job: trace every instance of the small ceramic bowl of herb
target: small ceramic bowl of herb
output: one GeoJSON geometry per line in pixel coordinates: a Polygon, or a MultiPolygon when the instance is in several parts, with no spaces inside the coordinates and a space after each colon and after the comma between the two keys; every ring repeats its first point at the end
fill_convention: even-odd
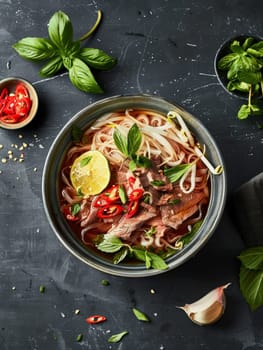
{"type": "Polygon", "coordinates": [[[231,95],[247,101],[247,103],[242,105],[239,110],[237,115],[239,119],[244,119],[251,115],[257,115],[262,114],[262,111],[258,104],[257,100],[262,97],[263,89],[262,66],[263,68],[263,40],[257,36],[247,35],[243,34],[229,39],[221,45],[216,54],[214,62],[214,66],[217,78],[222,87],[231,95]]]}
{"type": "Polygon", "coordinates": [[[34,118],[37,112],[38,108],[38,96],[36,91],[32,84],[26,80],[22,78],[14,77],[10,77],[0,81],[0,127],[7,129],[13,130],[22,128],[29,124],[34,118]]]}

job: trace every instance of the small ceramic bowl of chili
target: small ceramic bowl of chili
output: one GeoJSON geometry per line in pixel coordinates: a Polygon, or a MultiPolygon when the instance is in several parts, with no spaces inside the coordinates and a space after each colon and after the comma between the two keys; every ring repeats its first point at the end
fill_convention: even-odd
{"type": "Polygon", "coordinates": [[[22,128],[30,123],[34,118],[37,112],[38,108],[38,96],[36,91],[32,84],[26,80],[22,78],[14,77],[10,77],[0,81],[0,127],[13,130],[22,128]]]}

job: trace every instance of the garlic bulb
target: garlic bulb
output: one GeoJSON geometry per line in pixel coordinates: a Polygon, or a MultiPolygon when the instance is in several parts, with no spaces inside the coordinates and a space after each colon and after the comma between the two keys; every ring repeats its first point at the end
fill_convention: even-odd
{"type": "Polygon", "coordinates": [[[224,290],[231,284],[228,283],[215,289],[214,289],[200,299],[191,304],[186,304],[181,307],[177,307],[185,311],[189,318],[195,323],[199,325],[206,325],[211,324],[219,320],[223,314],[225,309],[225,295],[224,290]]]}

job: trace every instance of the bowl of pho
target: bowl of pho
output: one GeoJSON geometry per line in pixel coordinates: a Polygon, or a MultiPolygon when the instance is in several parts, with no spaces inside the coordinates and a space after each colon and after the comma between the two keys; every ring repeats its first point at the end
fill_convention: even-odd
{"type": "Polygon", "coordinates": [[[43,172],[42,189],[43,202],[47,218],[55,234],[69,252],[91,267],[110,274],[129,277],[144,277],[166,272],[179,266],[196,254],[206,243],[216,229],[224,209],[226,194],[226,177],[220,152],[211,134],[198,119],[177,105],[159,97],[144,95],[133,96],[116,96],[104,99],[87,106],[72,117],[59,133],[51,146],[46,159],[43,172]]]}

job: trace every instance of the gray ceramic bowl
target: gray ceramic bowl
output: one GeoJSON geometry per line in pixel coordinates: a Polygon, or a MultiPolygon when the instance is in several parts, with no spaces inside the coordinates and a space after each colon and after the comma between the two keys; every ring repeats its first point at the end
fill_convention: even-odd
{"type": "MultiPolygon", "coordinates": [[[[218,67],[218,63],[220,59],[230,53],[231,53],[230,47],[231,43],[235,40],[239,41],[241,45],[242,45],[247,38],[253,38],[255,43],[262,40],[262,38],[261,37],[249,34],[239,34],[224,41],[220,46],[216,53],[214,61],[214,67],[217,78],[220,84],[225,91],[232,96],[235,97],[246,100],[248,99],[248,94],[249,93],[236,90],[232,91],[228,90],[227,87],[229,81],[227,77],[227,71],[220,70],[218,67]]],[[[257,97],[262,96],[258,94],[258,95],[253,96],[257,98],[257,97]]]]}
{"type": "Polygon", "coordinates": [[[62,161],[66,151],[71,144],[71,130],[73,125],[85,129],[95,120],[104,114],[121,109],[130,108],[143,108],[155,110],[166,115],[168,111],[175,110],[179,112],[201,144],[205,142],[207,149],[207,156],[212,164],[224,164],[217,146],[214,140],[206,128],[194,117],[180,107],[169,102],[161,98],[144,95],[137,96],[117,96],[101,100],[88,106],[76,114],[62,129],[54,141],[47,156],[43,172],[42,187],[43,202],[48,221],[57,237],[62,243],[72,254],[91,267],[110,274],[129,277],[144,277],[158,274],[175,268],[182,264],[197,253],[206,243],[213,233],[218,224],[224,209],[226,194],[226,176],[225,172],[218,176],[211,176],[211,192],[210,201],[207,213],[203,223],[193,240],[180,251],[176,254],[166,260],[169,267],[167,270],[162,270],[146,269],[144,265],[136,265],[120,264],[116,265],[89,250],[75,237],[66,221],[60,211],[58,196],[58,176],[62,161]]]}

